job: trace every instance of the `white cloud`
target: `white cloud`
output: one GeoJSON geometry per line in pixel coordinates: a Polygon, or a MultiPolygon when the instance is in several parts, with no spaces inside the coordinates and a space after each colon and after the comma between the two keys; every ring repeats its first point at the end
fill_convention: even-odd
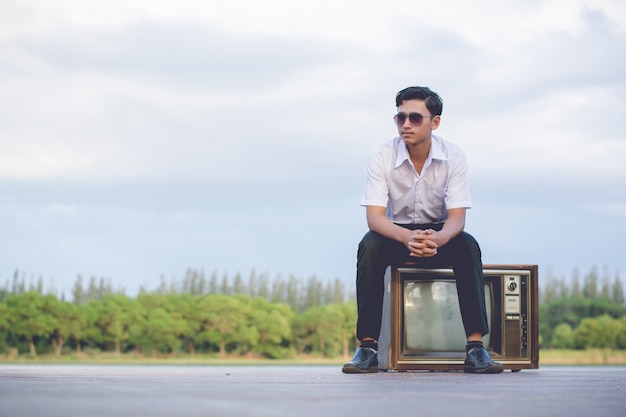
{"type": "MultiPolygon", "coordinates": [[[[614,32],[622,20],[618,2],[532,2],[524,5],[499,2],[491,5],[495,17],[484,13],[487,3],[455,3],[429,4],[430,13],[424,13],[424,4],[403,1],[392,7],[373,2],[324,2],[306,5],[282,2],[209,4],[184,2],[179,4],[136,2],[47,2],[43,8],[27,2],[13,3],[19,25],[5,29],[1,58],[6,76],[0,88],[4,98],[0,130],[11,145],[4,148],[1,173],[4,178],[19,177],[145,178],[167,176],[212,178],[236,158],[243,164],[255,163],[254,157],[264,156],[266,168],[277,165],[276,152],[283,150],[348,155],[360,146],[367,148],[394,134],[390,121],[393,92],[407,84],[423,81],[441,91],[446,102],[446,124],[441,131],[480,133],[485,145],[502,133],[506,138],[493,147],[518,158],[520,164],[506,165],[516,176],[528,162],[536,160],[534,148],[545,135],[552,137],[555,145],[582,144],[581,130],[568,128],[581,122],[576,112],[593,112],[582,107],[579,95],[610,101],[609,112],[618,113],[624,106],[621,79],[626,63],[615,51],[625,49],[624,38],[614,32]],[[531,120],[541,135],[518,137],[531,120]],[[474,117],[476,122],[464,122],[460,110],[474,117]],[[606,86],[604,93],[590,93],[598,84],[606,86]],[[563,106],[572,112],[554,116],[563,106]]],[[[607,131],[594,155],[620,152],[622,136],[605,112],[603,129],[607,131]]],[[[620,163],[610,157],[602,162],[612,173],[620,163]]],[[[546,147],[548,160],[564,150],[546,147]]],[[[565,170],[572,166],[570,156],[563,163],[565,170]]]]}
{"type": "Polygon", "coordinates": [[[536,183],[567,183],[575,181],[579,184],[595,184],[599,182],[622,183],[626,177],[626,166],[622,163],[626,153],[626,130],[621,128],[620,116],[626,108],[613,91],[605,88],[573,88],[568,90],[554,91],[518,107],[496,113],[485,112],[483,116],[476,116],[474,120],[464,119],[450,130],[466,148],[471,157],[473,169],[478,176],[498,181],[524,178],[524,181],[536,183]],[[499,174],[494,178],[494,171],[499,174]]]}

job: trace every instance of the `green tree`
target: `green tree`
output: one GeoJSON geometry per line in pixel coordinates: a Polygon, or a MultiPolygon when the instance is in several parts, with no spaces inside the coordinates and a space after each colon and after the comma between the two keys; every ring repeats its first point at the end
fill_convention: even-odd
{"type": "MultiPolygon", "coordinates": [[[[195,354],[196,340],[196,336],[201,328],[201,322],[196,305],[201,296],[187,293],[169,295],[167,305],[168,311],[172,317],[177,322],[178,334],[177,336],[180,341],[180,347],[193,355],[195,354]]],[[[197,287],[191,292],[197,292],[201,291],[201,277],[197,282],[197,287]]]]}
{"type": "Polygon", "coordinates": [[[219,290],[220,293],[224,295],[231,295],[232,293],[228,278],[228,275],[225,273],[223,276],[221,284],[219,290]]]}
{"type": "Polygon", "coordinates": [[[277,358],[290,356],[294,353],[288,347],[291,336],[291,327],[293,315],[291,308],[286,304],[273,303],[259,297],[252,299],[252,309],[253,313],[250,317],[250,327],[254,328],[258,334],[258,352],[270,358],[277,358]]]}
{"type": "Polygon", "coordinates": [[[82,276],[78,275],[73,287],[72,292],[73,300],[74,304],[79,305],[84,305],[86,301],[86,296],[82,281],[82,276]]]}
{"type": "Polygon", "coordinates": [[[210,278],[209,283],[208,293],[211,294],[216,294],[219,292],[219,288],[217,271],[213,271],[210,278]]]}
{"type": "Polygon", "coordinates": [[[556,279],[551,268],[548,268],[546,275],[543,281],[543,286],[540,292],[540,298],[541,302],[548,302],[558,297],[557,296],[556,279]]]}
{"type": "Polygon", "coordinates": [[[582,297],[582,292],[580,284],[580,279],[578,275],[578,271],[575,272],[577,273],[573,276],[572,281],[572,285],[570,293],[570,297],[575,298],[582,297]]]}
{"type": "Polygon", "coordinates": [[[197,281],[198,275],[196,270],[188,268],[185,274],[183,281],[182,288],[181,292],[192,295],[196,293],[197,289],[197,281]]]}
{"type": "Polygon", "coordinates": [[[248,326],[247,319],[248,316],[246,307],[242,302],[242,297],[227,296],[222,294],[218,294],[202,297],[198,305],[198,308],[202,317],[202,323],[201,330],[197,337],[199,341],[217,346],[221,357],[226,355],[227,349],[227,345],[240,346],[243,344],[249,346],[254,346],[258,340],[258,334],[255,329],[248,326]]]}
{"type": "Polygon", "coordinates": [[[271,294],[268,299],[273,302],[280,303],[286,303],[287,301],[286,293],[287,289],[287,284],[282,278],[279,273],[276,278],[272,284],[271,294]]]}
{"type": "Polygon", "coordinates": [[[575,347],[574,332],[572,328],[568,323],[562,323],[557,325],[553,333],[552,344],[554,348],[561,349],[571,349],[575,347]]]}
{"type": "Polygon", "coordinates": [[[247,290],[247,294],[251,297],[255,298],[258,294],[258,284],[256,270],[252,269],[248,278],[247,290]]]}
{"type": "Polygon", "coordinates": [[[141,311],[135,300],[129,298],[122,294],[113,294],[109,293],[104,295],[102,299],[90,299],[88,303],[95,319],[91,328],[91,336],[103,346],[108,351],[111,347],[117,355],[121,355],[122,344],[128,340],[130,328],[139,318],[141,311]],[[98,334],[93,334],[95,330],[98,334]]]}
{"type": "Polygon", "coordinates": [[[180,337],[181,339],[182,347],[194,355],[197,350],[205,351],[206,347],[201,335],[205,327],[208,313],[206,311],[207,303],[203,301],[210,295],[195,296],[187,301],[181,300],[183,316],[185,321],[185,326],[182,330],[180,337]]]}
{"type": "Polygon", "coordinates": [[[580,272],[579,268],[574,268],[574,269],[571,276],[572,286],[572,290],[570,296],[575,298],[584,296],[581,287],[581,283],[580,272]]]}
{"type": "Polygon", "coordinates": [[[256,294],[256,296],[266,299],[270,299],[270,288],[269,281],[267,273],[262,273],[259,277],[258,288],[256,294]]]}
{"type": "Polygon", "coordinates": [[[288,283],[287,281],[286,292],[286,303],[291,306],[293,310],[298,311],[302,311],[302,303],[300,302],[301,296],[301,287],[300,283],[296,277],[291,274],[288,283]]]}
{"type": "MultiPolygon", "coordinates": [[[[35,291],[30,291],[10,296],[6,299],[8,322],[10,330],[17,338],[22,339],[28,343],[31,356],[37,356],[35,342],[39,339],[47,339],[57,325],[56,320],[54,317],[46,313],[45,306],[47,299],[39,293],[35,291]]],[[[47,298],[54,297],[54,296],[48,294],[47,298]]]]}
{"type": "Polygon", "coordinates": [[[11,294],[16,295],[26,292],[25,276],[22,274],[21,280],[20,277],[19,270],[16,269],[14,272],[11,289],[11,294]]]}
{"type": "Polygon", "coordinates": [[[598,286],[598,278],[597,267],[593,266],[589,272],[584,278],[583,290],[582,292],[584,297],[591,300],[595,299],[599,295],[598,286]]]}
{"type": "Polygon", "coordinates": [[[56,356],[60,356],[65,342],[71,338],[79,338],[82,333],[84,325],[84,317],[80,313],[78,305],[69,303],[61,302],[52,296],[47,301],[45,309],[47,314],[51,315],[56,319],[55,326],[50,335],[51,340],[54,347],[56,356]]]}
{"type": "Polygon", "coordinates": [[[345,300],[345,291],[343,283],[338,277],[332,282],[328,282],[325,291],[325,304],[342,304],[345,300]]]}
{"type": "Polygon", "coordinates": [[[174,318],[169,312],[162,307],[157,307],[146,310],[146,314],[141,317],[131,327],[130,332],[133,338],[142,351],[151,351],[153,358],[157,356],[158,352],[163,352],[168,353],[176,350],[180,345],[180,341],[178,337],[182,323],[174,318]]]}
{"type": "Polygon", "coordinates": [[[233,294],[245,294],[246,292],[246,288],[241,275],[239,272],[237,272],[234,279],[233,286],[233,294]]]}
{"type": "Polygon", "coordinates": [[[186,272],[183,282],[182,289],[182,293],[193,295],[199,295],[205,293],[207,289],[207,285],[206,278],[204,272],[189,268],[186,272]]]}
{"type": "Polygon", "coordinates": [[[0,303],[0,352],[4,352],[7,347],[7,333],[9,324],[7,319],[8,313],[7,305],[3,299],[0,303]]]}
{"type": "Polygon", "coordinates": [[[624,292],[624,288],[619,275],[620,274],[616,274],[613,284],[612,291],[612,296],[611,301],[616,304],[624,305],[625,301],[624,292]]]}
{"type": "Polygon", "coordinates": [[[66,303],[67,309],[68,309],[65,321],[60,327],[62,333],[66,340],[73,341],[75,350],[77,354],[81,354],[81,342],[85,336],[88,327],[89,317],[84,306],[80,306],[73,304],[66,303]]]}
{"type": "Polygon", "coordinates": [[[616,339],[616,343],[615,348],[623,350],[626,349],[626,317],[616,319],[616,333],[617,331],[616,339]]]}
{"type": "Polygon", "coordinates": [[[343,345],[345,334],[345,321],[344,312],[339,305],[335,304],[321,306],[327,319],[325,321],[319,329],[318,337],[319,349],[322,354],[328,357],[333,357],[342,352],[343,345]]]}
{"type": "Polygon", "coordinates": [[[4,287],[0,288],[0,302],[5,300],[6,298],[9,294],[10,293],[8,289],[8,282],[7,280],[4,287]]]}
{"type": "Polygon", "coordinates": [[[574,333],[574,337],[577,348],[583,349],[590,348],[611,348],[615,347],[618,338],[620,334],[621,327],[621,323],[608,315],[604,315],[596,318],[584,318],[574,333]]]}
{"type": "Polygon", "coordinates": [[[311,352],[309,353],[317,352],[327,356],[333,356],[339,353],[343,346],[344,336],[344,320],[342,310],[336,305],[329,305],[325,306],[317,306],[309,308],[299,315],[295,321],[294,340],[298,353],[311,352]]]}
{"type": "Polygon", "coordinates": [[[600,289],[599,294],[600,297],[609,300],[611,299],[611,288],[609,271],[607,266],[603,266],[603,273],[601,281],[601,285],[600,289]]]}
{"type": "Polygon", "coordinates": [[[84,296],[89,300],[99,300],[103,298],[107,294],[113,293],[113,287],[110,279],[106,280],[103,276],[98,281],[94,275],[89,280],[89,285],[87,288],[87,292],[84,296]]]}
{"type": "Polygon", "coordinates": [[[541,303],[539,307],[540,327],[540,332],[542,340],[542,346],[547,347],[552,346],[553,331],[560,323],[568,323],[574,330],[578,327],[582,320],[586,318],[594,318],[605,314],[615,318],[621,317],[626,313],[626,309],[623,305],[619,305],[612,303],[607,299],[601,298],[588,299],[581,297],[572,298],[567,297],[557,299],[550,302],[541,303]]]}
{"type": "Polygon", "coordinates": [[[37,284],[35,285],[31,285],[31,290],[35,291],[41,294],[43,294],[44,290],[43,289],[43,278],[44,277],[40,276],[37,281],[37,284]]]}
{"type": "Polygon", "coordinates": [[[91,276],[89,283],[87,288],[86,295],[87,300],[95,300],[100,298],[100,296],[96,278],[95,276],[91,276]]]}
{"type": "Polygon", "coordinates": [[[340,335],[342,343],[342,354],[344,358],[348,358],[350,354],[356,347],[357,340],[355,336],[357,316],[356,304],[352,302],[344,302],[336,307],[340,310],[342,317],[340,335]]]}
{"type": "Polygon", "coordinates": [[[313,307],[319,306],[324,304],[322,299],[323,295],[322,288],[322,284],[314,274],[312,277],[310,277],[307,283],[304,300],[303,308],[306,309],[313,307]]]}

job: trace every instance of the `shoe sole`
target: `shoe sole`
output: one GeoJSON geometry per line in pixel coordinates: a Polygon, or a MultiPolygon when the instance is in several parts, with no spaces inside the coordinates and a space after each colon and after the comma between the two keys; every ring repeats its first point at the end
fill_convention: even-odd
{"type": "Polygon", "coordinates": [[[362,369],[355,366],[345,366],[341,369],[343,373],[374,373],[378,372],[378,367],[376,366],[370,366],[370,367],[366,369],[362,369]]]}
{"type": "Polygon", "coordinates": [[[493,364],[486,368],[482,369],[478,369],[471,367],[464,366],[464,372],[467,373],[488,374],[495,374],[502,373],[504,369],[501,365],[497,364],[493,364]]]}

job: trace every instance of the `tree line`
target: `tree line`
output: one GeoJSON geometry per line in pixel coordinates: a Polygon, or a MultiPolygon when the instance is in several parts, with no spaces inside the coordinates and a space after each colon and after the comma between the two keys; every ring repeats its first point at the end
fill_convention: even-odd
{"type": "Polygon", "coordinates": [[[347,355],[355,347],[354,326],[356,319],[355,303],[346,299],[343,283],[338,280],[325,283],[314,276],[305,281],[292,276],[287,281],[277,276],[271,283],[266,274],[258,275],[253,271],[245,282],[239,273],[233,276],[212,274],[208,279],[201,271],[188,269],[182,281],[162,279],[156,290],[141,288],[137,297],[129,297],[121,290],[113,290],[110,280],[91,278],[85,286],[82,277],[78,276],[72,289],[72,300],[68,301],[52,292],[44,293],[41,280],[27,282],[24,276],[16,272],[11,283],[0,289],[0,353],[12,348],[35,356],[40,353],[53,353],[57,355],[70,352],[103,351],[119,354],[138,351],[153,356],[178,352],[250,356],[273,358],[286,358],[301,354],[332,356],[347,355]]]}
{"type": "Polygon", "coordinates": [[[595,265],[583,276],[576,268],[569,279],[555,277],[548,271],[540,297],[539,313],[540,327],[540,347],[545,348],[576,349],[603,348],[626,349],[626,310],[623,284],[617,272],[612,278],[605,266],[602,275],[595,265]]]}
{"type": "Polygon", "coordinates": [[[36,357],[37,353],[50,352],[59,355],[69,352],[81,353],[84,349],[120,353],[137,351],[154,356],[179,352],[250,356],[260,356],[270,358],[286,358],[305,353],[329,356],[344,355],[354,347],[354,326],[356,311],[353,303],[332,304],[313,307],[298,313],[288,305],[246,295],[203,294],[199,295],[177,294],[140,293],[135,299],[121,294],[106,294],[100,299],[91,299],[82,305],[61,301],[51,294],[43,295],[33,290],[16,295],[8,295],[0,304],[0,351],[6,351],[12,347],[36,357]]]}
{"type": "MultiPolygon", "coordinates": [[[[348,356],[355,347],[354,329],[356,320],[356,308],[353,296],[349,299],[340,280],[324,283],[314,276],[305,281],[292,277],[285,281],[278,275],[271,283],[266,274],[251,273],[246,281],[239,273],[232,277],[215,273],[207,278],[201,271],[189,269],[181,281],[162,279],[156,289],[141,288],[136,297],[128,297],[123,290],[113,290],[110,280],[91,278],[86,284],[79,275],[73,287],[71,302],[52,292],[44,293],[40,280],[27,283],[24,276],[16,272],[12,281],[0,289],[0,354],[12,349],[33,355],[44,353],[57,354],[90,351],[122,353],[137,352],[155,356],[178,352],[282,358],[303,354],[334,356],[348,356]]],[[[623,287],[618,274],[612,279],[599,275],[595,267],[581,278],[575,269],[573,279],[556,278],[548,273],[540,291],[540,347],[545,348],[607,348],[626,349],[626,325],[623,287]]]]}
{"type": "MultiPolygon", "coordinates": [[[[159,294],[187,294],[192,295],[215,294],[231,295],[242,294],[265,299],[269,301],[287,304],[296,311],[302,311],[308,308],[321,305],[342,303],[354,298],[353,294],[348,296],[343,282],[337,278],[332,281],[322,281],[314,275],[305,281],[292,275],[286,280],[279,274],[271,280],[267,273],[258,273],[253,269],[246,280],[239,271],[232,277],[225,273],[221,275],[215,270],[208,276],[201,270],[188,268],[181,281],[174,277],[169,281],[162,275],[157,288],[150,289],[142,285],[139,289],[139,294],[153,292],[159,294]]],[[[84,280],[82,276],[78,275],[71,290],[72,303],[80,305],[92,299],[101,299],[107,294],[126,294],[125,288],[114,288],[110,279],[91,276],[89,280],[84,280]]],[[[11,281],[7,280],[2,288],[0,285],[0,302],[9,294],[18,294],[30,291],[55,295],[60,301],[66,301],[65,293],[58,293],[53,286],[44,292],[43,277],[27,279],[27,275],[16,270],[11,281]]]]}

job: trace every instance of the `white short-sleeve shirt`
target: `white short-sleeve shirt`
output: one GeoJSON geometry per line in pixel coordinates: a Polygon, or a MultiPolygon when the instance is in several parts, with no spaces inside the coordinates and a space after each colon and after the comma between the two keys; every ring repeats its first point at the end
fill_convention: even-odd
{"type": "Polygon", "coordinates": [[[373,149],[368,166],[366,183],[361,202],[361,206],[377,206],[386,207],[386,216],[395,223],[406,224],[440,223],[447,221],[447,210],[455,208],[471,208],[471,201],[469,187],[467,158],[459,147],[432,134],[432,142],[428,157],[420,175],[415,169],[410,159],[406,146],[400,136],[373,149]]]}

